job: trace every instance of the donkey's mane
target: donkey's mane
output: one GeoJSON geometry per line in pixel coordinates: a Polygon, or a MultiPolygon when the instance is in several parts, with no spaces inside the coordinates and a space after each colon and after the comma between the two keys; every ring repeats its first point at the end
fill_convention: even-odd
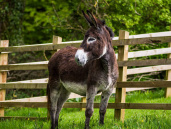
{"type": "Polygon", "coordinates": [[[105,25],[106,24],[105,20],[100,20],[101,22],[105,27],[108,31],[110,35],[111,39],[114,38],[114,33],[111,28],[105,25]]]}

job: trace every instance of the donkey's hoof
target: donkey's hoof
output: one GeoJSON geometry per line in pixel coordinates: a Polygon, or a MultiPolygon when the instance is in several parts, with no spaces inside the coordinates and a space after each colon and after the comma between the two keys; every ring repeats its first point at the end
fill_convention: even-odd
{"type": "Polygon", "coordinates": [[[104,122],[99,122],[99,125],[103,126],[104,124],[104,122]]]}
{"type": "Polygon", "coordinates": [[[90,127],[88,125],[86,128],[86,125],[84,129],[90,129],[90,127]]]}

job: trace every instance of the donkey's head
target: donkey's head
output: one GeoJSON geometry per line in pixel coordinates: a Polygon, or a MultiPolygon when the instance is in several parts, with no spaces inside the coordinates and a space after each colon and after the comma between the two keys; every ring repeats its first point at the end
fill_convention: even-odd
{"type": "Polygon", "coordinates": [[[105,22],[98,19],[88,10],[86,15],[83,11],[83,14],[88,23],[89,23],[90,27],[88,31],[86,33],[83,41],[80,47],[77,51],[75,55],[75,59],[78,65],[84,66],[87,62],[92,60],[99,59],[105,55],[109,48],[109,47],[113,47],[111,45],[111,40],[114,36],[114,35],[111,29],[105,25],[105,22]]]}

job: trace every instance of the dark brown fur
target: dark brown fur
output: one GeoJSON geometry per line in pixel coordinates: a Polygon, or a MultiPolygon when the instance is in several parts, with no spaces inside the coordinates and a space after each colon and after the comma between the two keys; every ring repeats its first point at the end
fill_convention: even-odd
{"type": "Polygon", "coordinates": [[[117,62],[114,51],[111,45],[111,38],[112,32],[109,28],[105,26],[103,22],[102,22],[96,18],[88,11],[88,15],[83,13],[88,22],[90,23],[91,27],[87,32],[81,45],[79,49],[73,47],[67,47],[62,49],[54,54],[49,61],[48,67],[49,71],[49,81],[47,86],[48,106],[51,117],[51,129],[55,129],[55,127],[58,127],[58,120],[59,114],[65,101],[68,99],[70,92],[74,92],[74,86],[69,88],[73,89],[68,91],[67,87],[68,82],[76,84],[81,84],[76,87],[81,88],[85,87],[87,89],[81,93],[81,89],[76,92],[80,92],[80,95],[86,95],[87,99],[87,103],[85,115],[86,115],[85,128],[88,129],[89,125],[90,118],[93,113],[93,106],[94,98],[97,93],[102,92],[102,100],[99,113],[100,113],[100,123],[103,124],[104,122],[104,116],[106,111],[107,103],[109,98],[112,93],[113,89],[118,77],[118,67],[117,62]],[[80,60],[76,56],[77,50],[81,50],[87,53],[87,59],[88,57],[87,63],[83,66],[78,65],[75,60],[76,59],[80,60]],[[92,43],[88,44],[87,41],[88,37],[93,37],[97,40],[92,43]],[[103,55],[104,51],[106,53],[103,55]],[[105,47],[106,45],[106,49],[104,49],[105,47]]]}

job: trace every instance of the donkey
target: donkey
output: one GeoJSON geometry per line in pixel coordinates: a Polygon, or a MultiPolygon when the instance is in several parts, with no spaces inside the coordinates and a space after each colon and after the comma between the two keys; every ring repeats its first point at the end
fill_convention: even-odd
{"type": "Polygon", "coordinates": [[[71,92],[73,92],[82,96],[86,96],[87,101],[85,114],[86,118],[85,123],[85,129],[89,129],[89,122],[91,117],[93,113],[93,106],[95,95],[101,92],[101,100],[99,114],[100,112],[100,118],[99,123],[104,125],[104,118],[109,98],[112,93],[113,89],[118,77],[118,66],[114,50],[112,47],[111,41],[114,36],[114,34],[110,28],[106,26],[104,21],[98,19],[87,9],[87,14],[82,11],[83,14],[90,26],[89,30],[85,33],[84,39],[79,48],[69,46],[62,49],[57,52],[53,55],[49,61],[48,65],[49,75],[49,80],[47,85],[48,107],[50,115],[51,121],[51,129],[58,128],[58,121],[59,115],[64,103],[68,98],[71,92]]]}

